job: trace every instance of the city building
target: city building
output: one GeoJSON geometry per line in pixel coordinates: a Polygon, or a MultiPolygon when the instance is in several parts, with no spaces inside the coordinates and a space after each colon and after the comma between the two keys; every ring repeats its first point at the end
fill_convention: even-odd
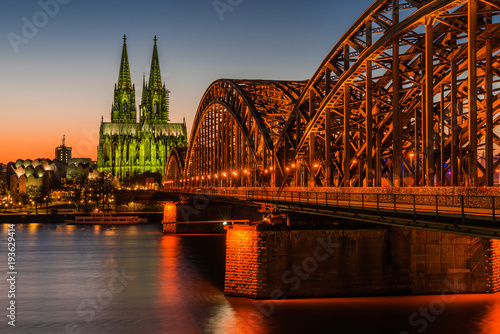
{"type": "Polygon", "coordinates": [[[118,82],[115,86],[113,104],[111,110],[111,122],[105,122],[101,119],[97,166],[98,170],[107,174],[111,173],[122,180],[148,172],[164,174],[167,157],[172,147],[181,146],[187,146],[187,131],[185,121],[181,123],[169,123],[169,92],[162,83],[156,36],[155,37],[151,67],[148,83],[143,76],[142,96],[139,108],[139,121],[137,117],[137,109],[135,99],[135,87],[132,83],[127,50],[126,35],[124,39],[118,82]]]}
{"type": "Polygon", "coordinates": [[[74,179],[79,177],[82,175],[89,175],[94,174],[97,170],[96,162],[93,161],[89,158],[72,158],[68,164],[66,176],[66,179],[74,179]]]}
{"type": "Polygon", "coordinates": [[[67,165],[59,160],[41,159],[29,160],[18,159],[16,162],[11,162],[7,164],[6,173],[6,179],[8,188],[11,194],[17,194],[26,193],[27,187],[32,186],[43,187],[46,189],[51,189],[59,187],[66,175],[67,165]]]}
{"type": "Polygon", "coordinates": [[[55,159],[56,159],[62,162],[67,163],[69,162],[71,158],[71,154],[72,148],[65,145],[65,136],[64,134],[62,141],[62,145],[56,148],[55,151],[55,159]]]}

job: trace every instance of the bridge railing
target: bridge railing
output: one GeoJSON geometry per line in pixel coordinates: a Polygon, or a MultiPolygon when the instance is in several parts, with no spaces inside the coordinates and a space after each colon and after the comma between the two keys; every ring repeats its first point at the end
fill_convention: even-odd
{"type": "Polygon", "coordinates": [[[307,191],[296,190],[284,191],[259,189],[209,188],[202,188],[198,189],[168,189],[167,191],[176,192],[182,194],[194,194],[218,197],[236,200],[259,202],[274,204],[298,205],[321,210],[335,211],[337,209],[360,209],[368,211],[375,211],[379,214],[388,213],[411,213],[415,215],[433,215],[437,218],[444,216],[461,217],[463,222],[469,216],[480,217],[484,220],[489,220],[494,224],[500,211],[500,196],[475,195],[411,194],[377,193],[349,192],[307,191]]]}

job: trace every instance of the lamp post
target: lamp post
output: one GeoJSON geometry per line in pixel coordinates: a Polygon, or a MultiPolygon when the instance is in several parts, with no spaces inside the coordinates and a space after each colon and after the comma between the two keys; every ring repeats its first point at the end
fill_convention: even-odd
{"type": "MultiPolygon", "coordinates": [[[[352,164],[356,166],[358,164],[358,160],[355,158],[351,161],[352,163],[352,164]]],[[[352,186],[353,186],[351,182],[351,180],[349,180],[349,185],[352,186]]]]}

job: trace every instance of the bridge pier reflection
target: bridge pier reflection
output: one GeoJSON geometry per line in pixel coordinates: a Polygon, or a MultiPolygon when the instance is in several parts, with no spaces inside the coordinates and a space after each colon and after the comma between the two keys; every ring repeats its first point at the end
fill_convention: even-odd
{"type": "Polygon", "coordinates": [[[423,294],[496,292],[500,289],[499,270],[500,258],[497,254],[500,248],[500,241],[446,233],[398,228],[331,228],[319,227],[307,230],[268,224],[237,224],[227,228],[225,295],[262,299],[280,299],[339,296],[406,295],[423,294]]]}
{"type": "MultiPolygon", "coordinates": [[[[165,203],[164,231],[183,234],[202,233],[226,233],[225,295],[259,299],[281,299],[338,296],[413,295],[422,294],[461,293],[483,293],[500,291],[500,240],[485,238],[473,235],[456,234],[430,230],[373,224],[357,220],[320,216],[310,213],[288,212],[288,219],[274,224],[264,220],[257,207],[225,198],[215,198],[199,193],[183,203],[165,203]]],[[[316,202],[316,197],[299,197],[294,200],[295,205],[316,202]]],[[[261,197],[261,203],[267,200],[261,197]]],[[[273,199],[271,194],[267,201],[273,199]]]]}

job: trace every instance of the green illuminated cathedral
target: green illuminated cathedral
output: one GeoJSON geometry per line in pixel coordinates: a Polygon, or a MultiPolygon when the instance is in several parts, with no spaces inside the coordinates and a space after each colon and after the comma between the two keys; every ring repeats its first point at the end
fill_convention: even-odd
{"type": "Polygon", "coordinates": [[[162,81],[157,46],[157,39],[155,35],[151,66],[148,83],[143,76],[143,84],[141,102],[139,106],[139,121],[137,117],[137,110],[135,98],[135,85],[132,85],[126,42],[126,35],[124,41],[118,82],[114,89],[114,100],[111,111],[111,122],[105,122],[101,119],[97,167],[100,172],[110,173],[123,179],[141,174],[145,172],[158,172],[164,174],[167,158],[172,147],[187,145],[187,131],[185,121],[181,123],[169,123],[169,93],[162,81]]]}

